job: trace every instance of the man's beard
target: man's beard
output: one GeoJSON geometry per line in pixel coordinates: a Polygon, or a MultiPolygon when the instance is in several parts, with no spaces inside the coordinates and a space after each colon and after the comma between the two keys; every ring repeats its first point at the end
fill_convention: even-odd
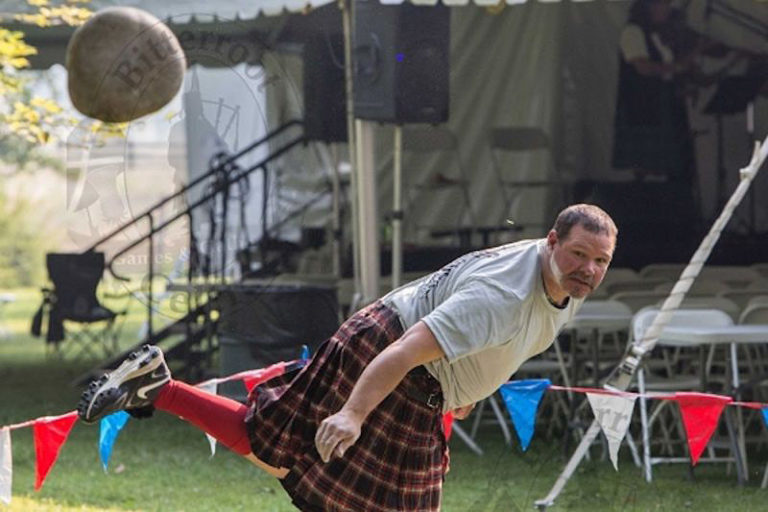
{"type": "MultiPolygon", "coordinates": [[[[559,267],[555,259],[554,252],[550,254],[549,261],[553,278],[559,287],[564,290],[570,297],[571,293],[566,289],[564,278],[565,277],[562,271],[559,267]]],[[[570,273],[567,277],[575,278],[588,286],[589,290],[584,296],[586,296],[594,290],[595,286],[593,285],[594,279],[579,273],[570,273]]],[[[584,297],[575,297],[579,299],[584,297]]]]}

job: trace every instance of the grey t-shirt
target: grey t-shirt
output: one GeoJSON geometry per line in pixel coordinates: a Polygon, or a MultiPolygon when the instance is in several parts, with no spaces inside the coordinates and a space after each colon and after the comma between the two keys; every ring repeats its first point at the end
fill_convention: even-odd
{"type": "Polygon", "coordinates": [[[446,356],[424,366],[441,384],[446,410],[468,405],[489,396],[515,372],[524,361],[548,348],[563,325],[572,318],[583,301],[571,298],[565,308],[556,308],[547,299],[543,285],[539,255],[545,248],[546,239],[523,241],[467,254],[433,273],[390,292],[382,299],[398,312],[406,329],[422,319],[435,336],[446,356]]]}

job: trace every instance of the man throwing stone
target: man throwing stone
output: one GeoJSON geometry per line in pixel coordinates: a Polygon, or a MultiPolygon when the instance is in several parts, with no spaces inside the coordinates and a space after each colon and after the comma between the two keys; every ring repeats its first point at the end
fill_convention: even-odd
{"type": "Polygon", "coordinates": [[[545,239],[527,240],[466,254],[436,272],[401,287],[354,314],[319,349],[310,362],[296,374],[274,379],[252,391],[247,404],[203,392],[188,384],[172,379],[158,347],[147,346],[131,354],[119,367],[85,389],[77,409],[82,421],[93,422],[116,410],[152,407],[182,417],[279,479],[297,507],[305,511],[436,511],[440,508],[442,484],[448,462],[446,441],[442,429],[442,413],[452,410],[466,411],[476,402],[494,393],[525,361],[548,348],[563,325],[573,317],[583,301],[601,282],[615,250],[617,228],[609,215],[595,205],[577,204],[562,210],[545,239]]]}

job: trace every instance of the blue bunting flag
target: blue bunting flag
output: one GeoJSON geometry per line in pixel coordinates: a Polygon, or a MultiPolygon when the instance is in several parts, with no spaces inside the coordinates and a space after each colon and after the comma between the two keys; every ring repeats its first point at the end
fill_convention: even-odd
{"type": "Polygon", "coordinates": [[[527,450],[533,435],[537,409],[544,392],[551,384],[550,379],[528,379],[530,380],[511,381],[502,385],[500,391],[520,441],[523,451],[527,450]]]}
{"type": "Polygon", "coordinates": [[[124,411],[118,411],[103,418],[100,422],[99,451],[103,467],[106,473],[109,461],[115,441],[121,429],[123,428],[130,417],[130,415],[124,411]]]}

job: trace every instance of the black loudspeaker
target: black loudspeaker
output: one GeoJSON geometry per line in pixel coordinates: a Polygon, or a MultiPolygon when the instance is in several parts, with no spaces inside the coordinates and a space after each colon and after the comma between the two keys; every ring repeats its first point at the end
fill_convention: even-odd
{"type": "Polygon", "coordinates": [[[304,72],[303,85],[305,114],[304,118],[306,139],[326,142],[347,142],[346,98],[344,72],[344,51],[343,36],[339,34],[329,34],[323,33],[311,38],[305,43],[303,56],[304,72]]]}
{"type": "Polygon", "coordinates": [[[381,5],[378,0],[356,0],[354,7],[355,27],[353,42],[354,86],[354,110],[356,118],[395,123],[441,123],[447,121],[449,116],[449,68],[450,10],[445,5],[417,6],[407,3],[399,5],[381,5]]]}
{"type": "MultiPolygon", "coordinates": [[[[269,285],[265,286],[242,284],[234,284],[219,291],[215,304],[220,313],[217,333],[219,341],[220,370],[224,376],[250,369],[261,368],[280,361],[291,361],[299,358],[304,344],[308,345],[311,354],[315,353],[320,344],[334,333],[339,325],[339,311],[335,288],[305,285],[269,285]]],[[[222,383],[218,391],[224,395],[239,399],[245,399],[245,390],[240,382],[222,383]]]]}

